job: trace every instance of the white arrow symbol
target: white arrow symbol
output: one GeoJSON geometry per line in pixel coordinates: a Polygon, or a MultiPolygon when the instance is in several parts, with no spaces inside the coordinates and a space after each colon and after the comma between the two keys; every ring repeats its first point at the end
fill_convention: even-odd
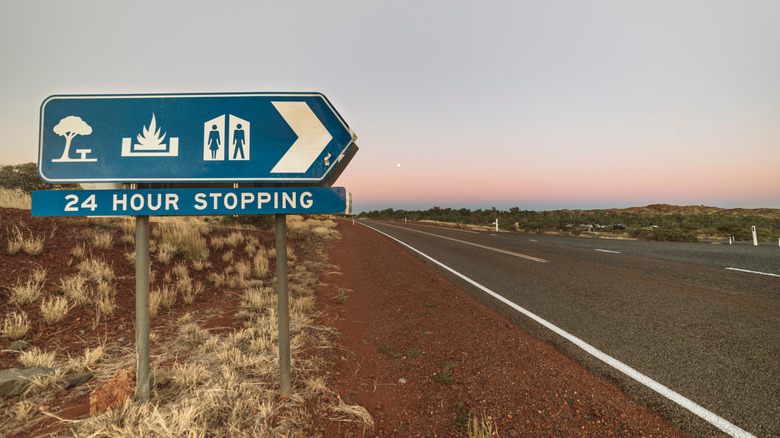
{"type": "Polygon", "coordinates": [[[331,135],[313,112],[306,102],[284,102],[271,102],[298,137],[298,138],[271,171],[271,173],[305,173],[332,139],[331,135]]]}

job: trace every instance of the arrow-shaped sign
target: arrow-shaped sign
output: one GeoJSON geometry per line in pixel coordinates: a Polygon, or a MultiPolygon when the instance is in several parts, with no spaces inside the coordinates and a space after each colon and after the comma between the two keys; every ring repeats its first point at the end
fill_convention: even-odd
{"type": "Polygon", "coordinates": [[[265,184],[331,185],[356,151],[355,135],[324,95],[318,93],[224,93],[216,94],[106,95],[51,96],[41,106],[39,158],[39,174],[47,182],[108,183],[133,183],[250,182],[265,184]]]}
{"type": "Polygon", "coordinates": [[[304,102],[291,102],[271,102],[298,137],[291,147],[273,168],[270,173],[303,173],[310,167],[333,138],[308,105],[304,102]]]}

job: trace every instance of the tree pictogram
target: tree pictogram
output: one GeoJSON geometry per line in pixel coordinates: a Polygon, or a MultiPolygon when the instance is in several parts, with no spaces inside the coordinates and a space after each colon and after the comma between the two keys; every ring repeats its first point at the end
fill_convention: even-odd
{"type": "Polygon", "coordinates": [[[88,135],[92,133],[92,128],[78,116],[69,116],[60,120],[60,122],[52,129],[56,134],[65,137],[66,143],[63,154],[58,161],[69,161],[69,152],[72,139],[77,135],[88,135]]]}

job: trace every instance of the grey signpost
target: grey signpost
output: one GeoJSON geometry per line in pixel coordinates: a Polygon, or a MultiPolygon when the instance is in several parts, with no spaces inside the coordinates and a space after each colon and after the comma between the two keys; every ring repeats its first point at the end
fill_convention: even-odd
{"type": "Polygon", "coordinates": [[[210,94],[104,95],[51,96],[41,106],[38,170],[43,181],[55,183],[107,184],[112,189],[94,190],[49,190],[32,192],[32,216],[136,216],[136,296],[137,400],[144,402],[150,398],[149,217],[167,215],[275,214],[280,380],[280,394],[287,397],[291,390],[286,214],[349,213],[352,200],[345,189],[331,186],[357,151],[355,135],[324,95],[317,93],[214,93],[210,94]],[[130,190],[117,189],[121,184],[130,190]]]}

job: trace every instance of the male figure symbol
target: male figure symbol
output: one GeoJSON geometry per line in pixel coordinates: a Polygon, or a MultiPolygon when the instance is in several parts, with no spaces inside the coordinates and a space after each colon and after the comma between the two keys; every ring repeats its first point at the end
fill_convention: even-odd
{"type": "Polygon", "coordinates": [[[233,159],[235,160],[239,151],[241,154],[241,158],[245,159],[243,147],[245,140],[244,131],[241,124],[239,123],[234,131],[233,136],[233,141],[232,143],[235,148],[234,150],[233,159]]]}

